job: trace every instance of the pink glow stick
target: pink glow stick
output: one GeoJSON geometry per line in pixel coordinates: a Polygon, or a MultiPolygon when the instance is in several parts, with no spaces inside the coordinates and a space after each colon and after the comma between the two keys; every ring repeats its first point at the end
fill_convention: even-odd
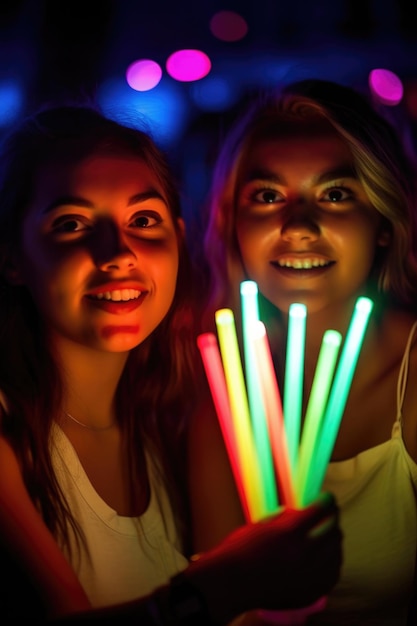
{"type": "Polygon", "coordinates": [[[197,344],[201,354],[208,382],[227,451],[232,470],[246,521],[250,522],[251,518],[247,495],[244,486],[240,464],[229,400],[222,362],[216,337],[213,333],[203,333],[197,337],[197,344]]]}

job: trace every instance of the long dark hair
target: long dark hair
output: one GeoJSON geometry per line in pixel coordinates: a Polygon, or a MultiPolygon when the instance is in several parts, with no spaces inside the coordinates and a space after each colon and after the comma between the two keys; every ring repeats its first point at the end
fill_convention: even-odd
{"type": "MultiPolygon", "coordinates": [[[[50,436],[53,423],[62,410],[62,382],[58,366],[49,350],[40,316],[26,287],[11,285],[6,278],[11,252],[19,250],[22,220],[31,197],[38,167],[44,160],[66,151],[75,157],[102,150],[123,152],[143,159],[158,178],[163,188],[174,220],[181,215],[179,189],[165,155],[148,133],[133,125],[122,124],[106,117],[93,105],[70,104],[44,108],[25,120],[3,141],[0,157],[0,388],[3,395],[1,425],[1,431],[11,444],[20,462],[26,485],[33,500],[52,533],[69,549],[69,524],[76,530],[76,525],[55,477],[51,460],[50,436]]],[[[187,407],[184,400],[192,401],[192,378],[196,363],[193,309],[193,277],[183,235],[178,227],[179,253],[179,268],[174,301],[165,319],[141,345],[131,351],[117,390],[117,413],[134,477],[143,461],[145,444],[167,485],[181,533],[185,532],[187,509],[184,494],[184,439],[187,407]]]]}

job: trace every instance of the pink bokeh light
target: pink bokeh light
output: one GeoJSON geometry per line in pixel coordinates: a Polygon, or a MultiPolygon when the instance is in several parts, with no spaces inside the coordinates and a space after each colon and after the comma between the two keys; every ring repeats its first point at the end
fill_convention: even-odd
{"type": "Polygon", "coordinates": [[[378,100],[385,105],[390,106],[395,106],[402,100],[404,91],[402,82],[396,74],[390,70],[378,68],[371,71],[368,80],[371,91],[378,100]]]}
{"type": "Polygon", "coordinates": [[[204,52],[193,49],[183,49],[175,52],[169,56],[166,62],[166,69],[169,75],[177,81],[188,82],[199,80],[207,75],[211,69],[211,62],[209,58],[204,52]]]}
{"type": "Polygon", "coordinates": [[[155,61],[147,59],[141,59],[143,60],[138,60],[130,64],[126,72],[126,78],[127,82],[131,88],[137,91],[148,91],[154,88],[160,82],[162,75],[162,68],[155,61]]]}

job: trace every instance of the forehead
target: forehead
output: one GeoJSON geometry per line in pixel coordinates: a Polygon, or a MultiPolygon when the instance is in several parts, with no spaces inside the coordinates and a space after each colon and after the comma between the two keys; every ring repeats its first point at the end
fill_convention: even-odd
{"type": "Polygon", "coordinates": [[[312,170],[343,165],[353,165],[353,156],[348,144],[334,128],[328,122],[315,123],[293,122],[271,128],[269,133],[263,133],[252,138],[247,145],[240,163],[240,172],[243,176],[249,170],[257,169],[261,166],[275,168],[306,167],[312,170]]]}
{"type": "Polygon", "coordinates": [[[75,157],[69,154],[60,155],[45,161],[38,166],[34,187],[34,196],[40,196],[74,192],[80,194],[121,193],[125,191],[127,195],[138,192],[148,187],[156,188],[165,198],[164,190],[161,183],[153,170],[138,156],[126,153],[92,153],[75,157]]]}

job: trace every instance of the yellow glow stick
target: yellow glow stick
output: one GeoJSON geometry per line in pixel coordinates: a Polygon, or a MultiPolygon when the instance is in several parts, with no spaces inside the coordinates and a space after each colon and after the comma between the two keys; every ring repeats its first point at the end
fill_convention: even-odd
{"type": "Polygon", "coordinates": [[[197,337],[197,344],[201,354],[208,382],[227,451],[238,492],[247,523],[250,521],[249,505],[247,499],[240,467],[238,451],[229,401],[223,367],[216,337],[213,333],[203,333],[197,337]]]}
{"type": "Polygon", "coordinates": [[[278,501],[273,459],[264,404],[260,378],[256,358],[254,342],[252,330],[259,321],[258,296],[258,290],[256,282],[248,280],[241,283],[240,288],[242,311],[243,338],[245,365],[246,383],[255,444],[260,466],[261,476],[265,499],[268,512],[276,512],[278,505],[278,501]]]}
{"type": "Polygon", "coordinates": [[[215,316],[221,353],[225,375],[239,456],[239,460],[243,482],[247,496],[251,520],[256,522],[267,514],[259,464],[255,449],[251,424],[246,390],[233,313],[231,309],[221,309],[215,312],[215,316]]]}
{"type": "Polygon", "coordinates": [[[324,334],[313,380],[305,416],[304,424],[302,432],[299,453],[299,459],[296,474],[296,489],[298,502],[301,507],[303,504],[301,496],[302,485],[305,483],[306,477],[318,438],[333,376],[340,345],[342,340],[342,336],[338,331],[332,330],[327,330],[324,334]]]}
{"type": "Polygon", "coordinates": [[[288,331],[287,341],[283,404],[285,425],[287,434],[290,459],[292,470],[295,473],[298,460],[298,452],[300,441],[302,407],[303,393],[304,371],[305,337],[307,309],[305,305],[300,303],[292,303],[289,308],[288,331]]]}
{"type": "Polygon", "coordinates": [[[261,390],[269,427],[269,434],[275,463],[275,467],[279,480],[282,496],[282,504],[293,507],[297,506],[296,498],[291,473],[291,467],[282,411],[282,405],[269,344],[264,324],[259,320],[251,331],[254,338],[255,354],[261,382],[261,390]]]}
{"type": "Polygon", "coordinates": [[[331,389],[320,433],[307,474],[305,482],[301,487],[301,500],[306,506],[318,496],[333,449],[346,403],[357,361],[363,341],[364,335],[373,306],[373,302],[369,298],[361,297],[357,300],[347,333],[331,389]]]}

